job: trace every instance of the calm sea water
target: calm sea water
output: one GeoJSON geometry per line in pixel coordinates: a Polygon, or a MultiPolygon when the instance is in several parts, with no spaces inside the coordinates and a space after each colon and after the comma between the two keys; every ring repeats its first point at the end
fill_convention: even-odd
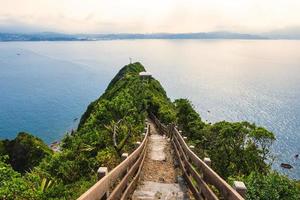
{"type": "Polygon", "coordinates": [[[101,95],[109,82],[121,67],[128,63],[131,56],[134,61],[141,61],[146,67],[162,84],[172,99],[183,97],[188,98],[192,101],[204,120],[211,122],[223,120],[236,121],[247,120],[265,126],[276,134],[277,140],[272,148],[274,154],[277,158],[274,164],[274,168],[292,177],[300,179],[300,159],[295,159],[294,155],[300,152],[300,41],[277,41],[209,40],[131,40],[127,41],[69,42],[22,42],[0,43],[0,138],[14,138],[18,132],[23,131],[31,132],[49,143],[62,137],[64,133],[75,127],[80,117],[89,103],[101,95]],[[282,170],[279,166],[281,162],[290,163],[295,167],[291,170],[282,170]]]}

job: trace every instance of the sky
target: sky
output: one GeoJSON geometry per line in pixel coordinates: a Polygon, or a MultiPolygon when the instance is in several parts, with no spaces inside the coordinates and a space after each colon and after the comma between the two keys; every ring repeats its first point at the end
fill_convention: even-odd
{"type": "Polygon", "coordinates": [[[163,32],[174,33],[225,31],[255,33],[267,32],[275,30],[300,30],[300,0],[195,0],[0,0],[0,32],[41,32],[48,31],[70,33],[159,33],[163,32]]]}

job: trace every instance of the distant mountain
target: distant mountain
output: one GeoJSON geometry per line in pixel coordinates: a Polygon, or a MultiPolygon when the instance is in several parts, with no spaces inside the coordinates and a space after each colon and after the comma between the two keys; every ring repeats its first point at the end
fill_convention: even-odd
{"type": "Polygon", "coordinates": [[[86,37],[92,40],[112,40],[133,39],[267,39],[266,37],[262,37],[257,35],[244,34],[227,32],[202,32],[198,33],[164,33],[142,34],[97,34],[81,35],[82,37],[86,37]]]}
{"type": "Polygon", "coordinates": [[[57,33],[47,32],[44,32],[40,33],[35,33],[31,34],[23,33],[0,33],[0,41],[75,41],[84,40],[86,39],[81,39],[80,37],[73,35],[57,33]]]}
{"type": "Polygon", "coordinates": [[[274,30],[266,33],[261,34],[263,35],[270,38],[275,39],[295,39],[299,40],[300,38],[300,27],[291,27],[287,28],[274,30]]]}
{"type": "Polygon", "coordinates": [[[34,33],[31,34],[27,33],[0,33],[0,41],[85,41],[108,40],[115,40],[138,39],[244,39],[248,40],[255,39],[300,39],[300,35],[294,31],[293,34],[288,33],[284,32],[276,31],[278,32],[272,32],[260,34],[248,34],[228,32],[210,32],[188,33],[161,33],[139,34],[127,33],[105,34],[67,34],[50,32],[34,33]]]}

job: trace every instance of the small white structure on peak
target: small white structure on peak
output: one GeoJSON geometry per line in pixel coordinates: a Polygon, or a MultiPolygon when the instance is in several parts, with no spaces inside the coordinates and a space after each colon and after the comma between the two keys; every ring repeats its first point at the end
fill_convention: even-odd
{"type": "Polygon", "coordinates": [[[152,76],[153,75],[149,72],[143,71],[145,72],[140,72],[139,75],[141,78],[141,79],[146,81],[147,83],[149,81],[152,76]]]}
{"type": "Polygon", "coordinates": [[[152,74],[150,72],[142,71],[144,72],[141,72],[140,71],[139,76],[144,78],[145,76],[145,78],[150,77],[152,77],[152,74]]]}

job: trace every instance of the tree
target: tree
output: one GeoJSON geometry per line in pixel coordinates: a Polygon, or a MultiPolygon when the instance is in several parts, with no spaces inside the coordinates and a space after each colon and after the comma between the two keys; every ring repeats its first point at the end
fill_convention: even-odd
{"type": "Polygon", "coordinates": [[[9,156],[9,160],[8,161],[15,170],[19,172],[23,173],[26,171],[28,171],[39,164],[39,163],[44,157],[49,156],[52,154],[52,150],[40,139],[28,133],[22,132],[20,132],[17,137],[13,140],[6,140],[2,141],[2,149],[6,149],[1,151],[3,156],[5,154],[9,156]]]}
{"type": "Polygon", "coordinates": [[[185,99],[175,99],[174,103],[176,110],[177,123],[179,124],[180,128],[184,129],[184,134],[188,137],[193,139],[194,140],[198,140],[198,142],[204,142],[205,139],[203,134],[201,130],[204,128],[205,124],[201,119],[200,115],[194,110],[193,106],[189,100],[185,99]]]}
{"type": "MultiPolygon", "coordinates": [[[[205,135],[207,139],[206,151],[207,153],[213,161],[212,166],[219,174],[225,178],[235,175],[249,175],[253,171],[264,173],[268,171],[269,167],[265,160],[266,159],[265,155],[267,155],[269,151],[268,149],[262,149],[260,145],[258,145],[256,130],[261,128],[257,127],[253,124],[246,122],[228,122],[222,121],[208,126],[204,129],[205,135]]],[[[259,144],[263,141],[268,142],[268,144],[272,142],[274,138],[273,134],[264,129],[265,133],[264,135],[261,135],[259,144]]]]}
{"type": "Polygon", "coordinates": [[[249,135],[256,145],[260,148],[262,157],[264,160],[268,159],[268,156],[270,156],[270,152],[269,149],[275,139],[275,137],[273,133],[269,131],[262,127],[253,127],[252,130],[249,135]]]}

